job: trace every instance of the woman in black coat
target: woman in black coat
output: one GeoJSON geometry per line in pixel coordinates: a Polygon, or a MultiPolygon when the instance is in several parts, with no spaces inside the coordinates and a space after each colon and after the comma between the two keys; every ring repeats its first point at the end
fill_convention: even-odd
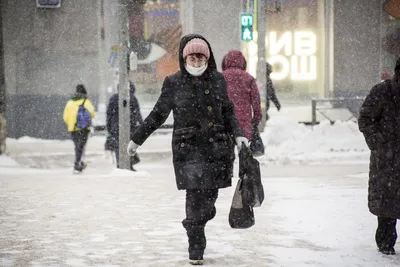
{"type": "Polygon", "coordinates": [[[189,240],[189,257],[191,264],[202,264],[206,241],[204,230],[206,223],[214,217],[216,213],[215,204],[219,189],[231,186],[231,179],[233,175],[234,149],[234,139],[240,150],[242,145],[248,146],[248,142],[239,126],[234,113],[234,107],[227,94],[226,83],[222,74],[218,72],[213,54],[210,45],[201,35],[193,34],[182,37],[179,51],[180,71],[166,78],[163,85],[161,94],[153,110],[135,132],[128,146],[128,154],[132,156],[136,153],[137,148],[158,128],[165,122],[171,111],[173,112],[174,126],[172,140],[173,162],[176,178],[176,183],[179,190],[186,190],[186,217],[183,221],[189,240]]]}
{"type": "Polygon", "coordinates": [[[368,199],[368,205],[370,212],[378,217],[378,226],[375,237],[378,248],[381,253],[389,255],[395,254],[394,246],[397,238],[396,223],[400,216],[400,100],[400,57],[396,63],[394,79],[384,81],[374,86],[366,98],[361,108],[358,121],[359,129],[364,135],[367,144],[371,151],[370,162],[368,199]]]}

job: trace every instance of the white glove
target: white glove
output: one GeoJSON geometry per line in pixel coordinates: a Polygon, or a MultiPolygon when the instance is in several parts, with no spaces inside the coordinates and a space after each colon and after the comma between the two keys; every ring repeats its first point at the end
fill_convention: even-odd
{"type": "Polygon", "coordinates": [[[235,139],[237,146],[239,152],[242,148],[242,144],[243,145],[248,148],[249,148],[249,142],[247,138],[243,137],[238,137],[235,139]]]}
{"type": "Polygon", "coordinates": [[[131,140],[128,145],[127,150],[127,154],[130,156],[134,156],[136,153],[137,148],[138,150],[139,145],[138,145],[131,140]]]}

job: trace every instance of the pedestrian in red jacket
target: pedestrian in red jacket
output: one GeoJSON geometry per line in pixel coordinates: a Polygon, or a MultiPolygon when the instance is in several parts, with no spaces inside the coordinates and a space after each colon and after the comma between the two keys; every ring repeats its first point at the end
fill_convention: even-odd
{"type": "Polygon", "coordinates": [[[246,138],[251,139],[253,127],[257,127],[262,118],[262,115],[260,103],[260,96],[256,82],[256,80],[246,70],[246,59],[240,51],[236,50],[232,50],[227,53],[223,59],[222,66],[223,74],[227,84],[227,89],[229,97],[233,103],[236,116],[240,126],[243,130],[246,138]]]}

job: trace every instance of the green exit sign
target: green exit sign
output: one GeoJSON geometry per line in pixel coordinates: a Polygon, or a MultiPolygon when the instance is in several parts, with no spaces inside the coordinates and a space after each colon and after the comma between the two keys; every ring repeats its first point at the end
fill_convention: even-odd
{"type": "Polygon", "coordinates": [[[241,14],[240,20],[241,26],[241,40],[245,41],[249,41],[253,40],[253,15],[251,14],[241,14]]]}

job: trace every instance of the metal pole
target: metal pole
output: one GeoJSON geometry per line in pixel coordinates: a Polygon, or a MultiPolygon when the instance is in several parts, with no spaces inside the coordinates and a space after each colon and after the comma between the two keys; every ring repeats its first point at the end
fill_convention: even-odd
{"type": "Polygon", "coordinates": [[[130,110],[129,106],[130,100],[128,78],[128,4],[126,0],[120,0],[119,11],[119,54],[119,88],[118,92],[119,96],[119,168],[124,169],[130,169],[130,159],[126,151],[127,146],[129,142],[130,136],[130,110]]]}
{"type": "MultiPolygon", "coordinates": [[[[258,48],[257,75],[257,80],[263,84],[263,88],[260,92],[261,104],[266,98],[266,48],[265,44],[266,30],[266,25],[265,6],[264,1],[257,1],[257,10],[254,10],[258,13],[257,16],[257,44],[258,48]]],[[[263,118],[259,126],[260,133],[263,132],[266,124],[265,115],[265,110],[263,110],[263,118]]]]}
{"type": "Polygon", "coordinates": [[[316,125],[317,123],[317,116],[316,111],[317,101],[314,99],[313,98],[311,105],[312,103],[312,122],[311,120],[312,125],[316,125]]]}
{"type": "Polygon", "coordinates": [[[4,60],[4,54],[5,54],[3,45],[2,16],[2,5],[3,5],[0,0],[0,113],[4,115],[5,117],[6,99],[6,94],[5,79],[4,60]]]}
{"type": "Polygon", "coordinates": [[[107,75],[106,70],[107,66],[106,64],[107,60],[105,56],[105,29],[104,16],[105,18],[104,9],[104,0],[100,0],[99,5],[100,14],[99,19],[99,25],[100,25],[98,42],[99,54],[98,52],[99,72],[99,79],[98,96],[99,94],[98,103],[98,112],[105,112],[107,94],[106,87],[106,83],[107,75]]]}
{"type": "Polygon", "coordinates": [[[4,62],[4,51],[3,46],[2,25],[2,5],[3,5],[0,0],[0,155],[5,152],[6,144],[6,140],[7,134],[5,113],[6,109],[6,88],[5,83],[4,62]]]}
{"type": "Polygon", "coordinates": [[[333,0],[326,0],[325,3],[326,12],[325,15],[326,20],[325,25],[326,29],[325,30],[326,34],[325,41],[325,53],[326,57],[325,62],[326,62],[325,69],[325,97],[334,95],[334,79],[333,75],[334,67],[334,45],[333,40],[334,31],[333,33],[334,27],[334,5],[333,0]]]}

